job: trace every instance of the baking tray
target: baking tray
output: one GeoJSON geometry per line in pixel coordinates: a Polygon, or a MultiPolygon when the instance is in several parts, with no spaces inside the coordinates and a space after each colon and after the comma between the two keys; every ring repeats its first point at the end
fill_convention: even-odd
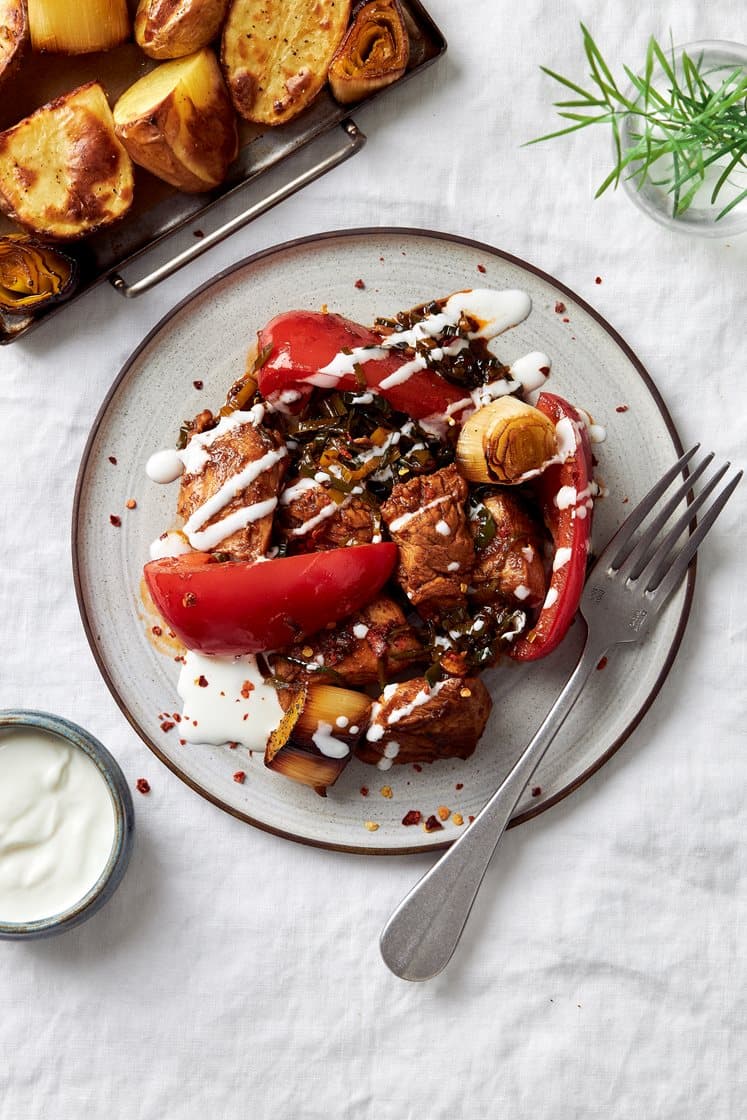
{"type": "MultiPolygon", "coordinates": [[[[400,80],[351,106],[339,106],[326,86],[312,105],[295,119],[274,129],[239,121],[240,152],[225,181],[216,190],[198,195],[183,194],[136,165],[134,203],[124,220],[81,241],[64,244],[64,251],[78,260],[80,280],[71,298],[32,316],[0,313],[0,346],[16,341],[47,319],[60,312],[101,281],[108,280],[121,296],[132,298],[142,294],[246,224],[359,151],[367,139],[350,115],[352,110],[391,92],[437,60],[446,51],[447,41],[419,0],[401,0],[411,38],[411,57],[407,72],[400,80]],[[270,193],[263,195],[243,212],[135,282],[127,282],[119,272],[164,239],[209,212],[222,199],[236,193],[332,129],[340,129],[340,144],[333,152],[270,193]]],[[[0,98],[0,130],[5,129],[51,99],[86,82],[100,79],[113,103],[126,88],[155,65],[132,42],[110,51],[74,57],[31,55],[0,98]]],[[[18,229],[0,214],[0,234],[18,229]]]]}

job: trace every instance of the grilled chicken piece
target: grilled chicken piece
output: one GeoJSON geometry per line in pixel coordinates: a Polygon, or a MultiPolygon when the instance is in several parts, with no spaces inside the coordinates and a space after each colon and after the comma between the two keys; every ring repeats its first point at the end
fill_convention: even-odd
{"type": "Polygon", "coordinates": [[[543,556],[543,540],[540,528],[529,515],[515,496],[501,491],[485,499],[484,503],[493,518],[496,528],[495,536],[478,554],[471,581],[479,599],[497,594],[513,607],[532,608],[540,606],[544,601],[547,589],[547,581],[543,556]]]}
{"type": "Polygon", "coordinates": [[[199,526],[200,532],[236,515],[235,520],[242,521],[240,511],[257,506],[253,518],[215,543],[200,543],[201,550],[226,552],[236,559],[252,560],[264,555],[268,547],[273,524],[273,515],[285,467],[285,448],[275,434],[248,421],[218,435],[207,446],[208,460],[198,471],[183,474],[177,505],[177,512],[186,522],[224,487],[229,488],[233,479],[263,458],[275,459],[274,452],[282,451],[284,456],[271,461],[257,476],[232,497],[227,493],[225,503],[199,526]]]}
{"type": "Polygon", "coordinates": [[[427,658],[414,630],[408,625],[398,604],[385,596],[379,596],[359,611],[330,630],[323,631],[284,651],[293,661],[281,656],[272,659],[272,671],[283,680],[298,682],[326,679],[320,669],[333,670],[335,683],[358,686],[380,681],[380,670],[387,679],[411,665],[427,658]],[[306,669],[303,664],[318,664],[319,669],[306,669]]]}
{"type": "Polygon", "coordinates": [[[368,730],[356,753],[362,761],[377,764],[380,769],[387,769],[394,763],[432,762],[437,759],[456,757],[466,759],[472,754],[482,734],[492,707],[490,695],[480,679],[471,677],[449,677],[430,687],[424,677],[388,686],[373,707],[368,730]]]}
{"type": "Polygon", "coordinates": [[[467,484],[454,466],[450,465],[431,474],[417,477],[395,486],[381,510],[392,540],[400,547],[397,579],[421,614],[427,617],[436,613],[440,607],[451,607],[464,600],[475,558],[473,541],[464,506],[468,493],[467,484]]]}
{"type": "Polygon", "coordinates": [[[288,542],[288,552],[294,554],[371,543],[377,529],[375,509],[358,495],[344,495],[310,479],[301,479],[288,486],[280,501],[279,518],[281,537],[288,542]]]}

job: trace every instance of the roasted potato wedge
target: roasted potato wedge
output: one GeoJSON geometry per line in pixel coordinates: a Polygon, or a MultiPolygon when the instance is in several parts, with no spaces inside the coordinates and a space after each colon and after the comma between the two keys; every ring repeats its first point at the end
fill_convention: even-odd
{"type": "Polygon", "coordinates": [[[140,0],[135,19],[135,39],[144,52],[151,57],[159,60],[183,57],[207,45],[217,36],[226,14],[229,0],[140,0]]]}
{"type": "Polygon", "coordinates": [[[33,49],[40,52],[71,54],[80,54],[109,49],[122,43],[130,36],[131,24],[126,0],[27,0],[28,19],[33,49]]]}
{"type": "Polygon", "coordinates": [[[0,0],[0,84],[14,71],[27,47],[29,39],[28,19],[24,0],[0,0]]]}
{"type": "Polygon", "coordinates": [[[114,107],[114,120],[117,133],[133,160],[167,182],[185,192],[206,191],[218,185],[225,177],[229,165],[237,154],[238,144],[235,116],[216,57],[207,47],[184,58],[165,62],[139,80],[122,95],[114,107]]]}
{"type": "Polygon", "coordinates": [[[238,112],[248,120],[267,125],[279,125],[293,118],[312,102],[326,81],[329,65],[345,33],[350,15],[350,0],[315,0],[314,4],[296,0],[282,4],[269,0],[233,0],[223,32],[222,60],[231,97],[238,112]]]}
{"type": "Polygon", "coordinates": [[[45,105],[0,135],[0,209],[30,231],[60,240],[79,238],[116,221],[128,211],[133,198],[133,174],[129,156],[115,134],[112,116],[104,91],[98,83],[91,82],[45,105]]]}

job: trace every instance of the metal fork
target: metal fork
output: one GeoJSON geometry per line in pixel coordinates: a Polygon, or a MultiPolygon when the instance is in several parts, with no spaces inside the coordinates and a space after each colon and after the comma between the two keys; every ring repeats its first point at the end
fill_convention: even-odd
{"type": "Polygon", "coordinates": [[[454,952],[495,849],[528,782],[573,707],[592,671],[606,651],[616,644],[641,641],[662,608],[680,584],[698,548],[742,477],[742,470],[729,480],[706,506],[731,464],[725,463],[671,525],[667,524],[678,506],[713,461],[713,453],[706,456],[667,499],[667,490],[700,449],[698,444],[682,456],[637,505],[603,551],[587,579],[577,620],[586,630],[584,649],[573,673],[529,745],[472,824],[409,893],[390,918],[381,935],[380,946],[384,962],[399,977],[416,982],[434,977],[445,967],[454,952]],[[698,510],[704,511],[695,529],[691,526],[698,510]],[[690,525],[691,532],[683,544],[678,543],[690,525]],[[643,524],[650,514],[655,514],[647,526],[643,524]]]}

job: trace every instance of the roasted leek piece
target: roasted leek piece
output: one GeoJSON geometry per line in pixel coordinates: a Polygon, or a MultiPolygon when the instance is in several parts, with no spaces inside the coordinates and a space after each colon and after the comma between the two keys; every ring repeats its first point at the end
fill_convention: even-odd
{"type": "Polygon", "coordinates": [[[77,277],[77,264],[73,259],[27,235],[11,234],[0,238],[0,311],[26,313],[64,298],[74,290],[77,277]]]}
{"type": "Polygon", "coordinates": [[[288,705],[280,725],[270,736],[265,753],[265,766],[323,794],[336,780],[349,761],[352,751],[367,725],[371,707],[370,698],[358,692],[322,685],[304,685],[281,692],[281,702],[288,705]]]}
{"type": "Polygon", "coordinates": [[[109,49],[122,43],[129,37],[131,29],[127,0],[27,0],[29,25],[33,50],[41,52],[72,54],[80,54],[109,49]]]}
{"type": "Polygon", "coordinates": [[[20,60],[27,46],[29,38],[28,21],[25,0],[0,0],[0,83],[12,73],[20,60]]]}
{"type": "Polygon", "coordinates": [[[543,469],[544,465],[556,455],[558,450],[557,435],[553,423],[537,409],[513,397],[504,396],[479,409],[464,423],[457,445],[457,462],[461,475],[471,482],[498,483],[506,485],[520,483],[543,469]]]}
{"type": "Polygon", "coordinates": [[[175,5],[174,0],[140,0],[135,19],[135,39],[143,51],[152,58],[161,60],[182,57],[208,45],[217,35],[227,11],[229,0],[183,0],[175,5]]]}
{"type": "Polygon", "coordinates": [[[187,192],[206,191],[218,185],[225,177],[229,165],[237,154],[238,142],[235,116],[217,60],[211,50],[204,48],[191,55],[164,63],[141,78],[122,95],[114,107],[114,121],[117,134],[134,161],[177,188],[187,192]]]}
{"type": "Polygon", "coordinates": [[[58,240],[73,239],[86,235],[121,218],[130,207],[133,195],[133,177],[130,159],[115,133],[111,111],[102,87],[97,82],[91,82],[47,104],[0,135],[0,209],[32,232],[58,240]]]}
{"type": "Polygon", "coordinates": [[[330,63],[344,35],[350,15],[350,0],[317,0],[312,4],[300,2],[270,3],[265,0],[233,0],[223,32],[222,61],[231,97],[238,112],[248,120],[267,125],[279,125],[293,118],[311,103],[325,83],[330,63]]]}
{"type": "Polygon", "coordinates": [[[333,95],[342,104],[352,103],[398,80],[406,72],[409,56],[409,39],[398,0],[371,0],[357,8],[351,25],[331,62],[328,76],[333,95]]]}

